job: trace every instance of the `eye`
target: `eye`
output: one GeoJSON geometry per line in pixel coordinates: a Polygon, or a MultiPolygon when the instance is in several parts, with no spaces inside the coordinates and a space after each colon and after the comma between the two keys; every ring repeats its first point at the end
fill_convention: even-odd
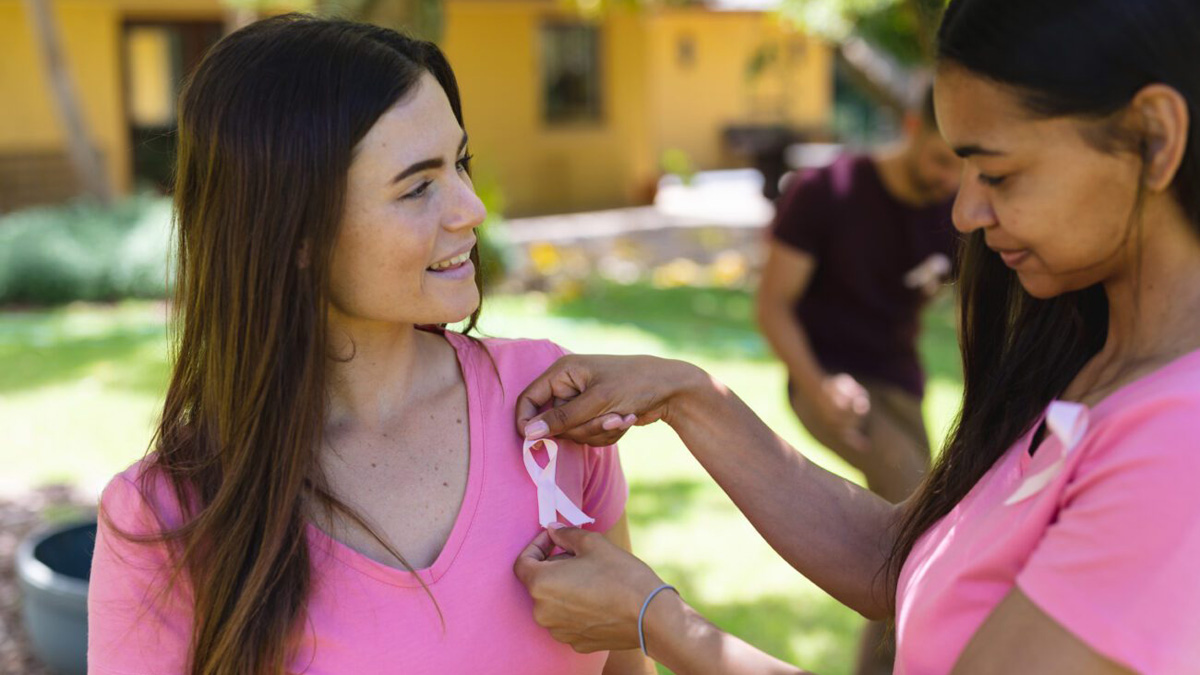
{"type": "Polygon", "coordinates": [[[987,186],[994,187],[1001,185],[1007,177],[1005,176],[992,176],[979,173],[978,178],[979,182],[987,186]]]}
{"type": "Polygon", "coordinates": [[[418,199],[424,195],[431,184],[431,181],[424,181],[414,189],[400,197],[401,200],[407,200],[418,199]]]}
{"type": "Polygon", "coordinates": [[[473,159],[473,155],[469,154],[459,159],[457,163],[458,169],[461,171],[468,171],[469,173],[471,160],[473,159]]]}

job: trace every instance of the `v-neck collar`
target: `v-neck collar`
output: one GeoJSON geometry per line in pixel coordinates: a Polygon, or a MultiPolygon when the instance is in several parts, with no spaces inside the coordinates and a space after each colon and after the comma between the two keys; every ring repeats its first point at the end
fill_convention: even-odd
{"type": "Polygon", "coordinates": [[[478,398],[477,375],[475,365],[470,353],[474,346],[469,337],[449,331],[439,331],[453,348],[461,371],[467,398],[469,447],[468,454],[468,477],[463,499],[448,538],[432,564],[428,567],[417,569],[415,575],[407,570],[383,564],[361,553],[332,537],[310,521],[307,530],[311,539],[316,541],[338,561],[381,582],[402,587],[433,586],[446,574],[460,553],[476,515],[484,481],[484,463],[482,405],[478,398]]]}

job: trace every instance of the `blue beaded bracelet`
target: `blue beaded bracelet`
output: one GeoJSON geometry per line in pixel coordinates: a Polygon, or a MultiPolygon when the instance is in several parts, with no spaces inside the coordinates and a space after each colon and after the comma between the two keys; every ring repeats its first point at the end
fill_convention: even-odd
{"type": "Polygon", "coordinates": [[[648,606],[655,596],[662,591],[668,589],[674,591],[678,594],[677,590],[674,586],[667,584],[662,584],[650,592],[646,598],[642,606],[639,614],[637,626],[640,645],[643,652],[648,658],[649,655],[646,647],[644,631],[644,619],[648,606]]]}

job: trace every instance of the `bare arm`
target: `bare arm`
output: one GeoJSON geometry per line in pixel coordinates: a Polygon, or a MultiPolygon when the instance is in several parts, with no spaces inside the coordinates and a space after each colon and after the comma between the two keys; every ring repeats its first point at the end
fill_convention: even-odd
{"type": "Polygon", "coordinates": [[[1050,675],[1060,673],[1088,673],[1096,675],[1116,675],[1132,672],[1099,654],[1034,604],[1019,588],[1013,588],[974,635],[955,665],[952,675],[1050,675]]]}
{"type": "MultiPolygon", "coordinates": [[[[637,621],[643,599],[663,581],[644,563],[596,534],[575,528],[543,531],[520,555],[514,565],[515,576],[528,588],[534,603],[534,619],[556,639],[584,653],[608,649],[639,649],[637,621]],[[570,555],[550,557],[556,545],[568,551],[570,555]]],[[[678,674],[767,675],[802,673],[713,626],[668,589],[654,597],[645,618],[646,646],[651,656],[678,674]]]]}
{"type": "Polygon", "coordinates": [[[639,425],[665,419],[761,534],[790,564],[840,601],[871,619],[887,615],[891,590],[881,586],[881,571],[891,544],[891,526],[897,514],[896,507],[864,489],[813,464],[773,433],[737,396],[693,365],[650,357],[567,356],[560,360],[530,385],[518,400],[518,426],[531,436],[552,435],[572,438],[573,429],[587,429],[593,420],[612,414],[636,414],[639,425]],[[538,409],[557,398],[567,402],[539,414],[538,409]]]}
{"type": "Polygon", "coordinates": [[[794,313],[795,304],[803,297],[817,266],[817,260],[808,253],[779,242],[771,242],[757,297],[757,312],[759,324],[766,339],[786,367],[794,389],[791,402],[793,408],[810,434],[819,442],[840,452],[850,448],[863,453],[870,450],[869,442],[862,430],[865,415],[869,409],[869,398],[862,386],[848,374],[841,373],[830,375],[823,370],[811,346],[806,330],[794,313]]]}
{"type": "Polygon", "coordinates": [[[794,315],[794,308],[807,289],[817,265],[816,259],[812,255],[773,240],[769,245],[767,260],[764,267],[756,299],[758,323],[771,348],[785,365],[794,382],[807,396],[818,395],[825,375],[812,350],[806,332],[794,315]]]}
{"type": "Polygon", "coordinates": [[[892,589],[885,586],[881,572],[892,543],[892,525],[899,512],[898,507],[851,482],[812,463],[773,432],[731,391],[706,376],[696,387],[673,402],[665,419],[695,456],[771,546],[797,570],[846,605],[871,619],[888,616],[892,589]]]}

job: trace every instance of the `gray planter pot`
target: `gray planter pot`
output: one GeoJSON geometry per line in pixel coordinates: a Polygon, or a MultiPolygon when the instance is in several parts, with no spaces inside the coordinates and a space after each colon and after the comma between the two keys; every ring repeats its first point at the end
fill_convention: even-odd
{"type": "Polygon", "coordinates": [[[57,526],[31,535],[18,548],[16,564],[22,594],[23,618],[35,655],[47,666],[61,675],[86,675],[87,623],[87,602],[88,582],[97,526],[95,520],[57,526]]]}

